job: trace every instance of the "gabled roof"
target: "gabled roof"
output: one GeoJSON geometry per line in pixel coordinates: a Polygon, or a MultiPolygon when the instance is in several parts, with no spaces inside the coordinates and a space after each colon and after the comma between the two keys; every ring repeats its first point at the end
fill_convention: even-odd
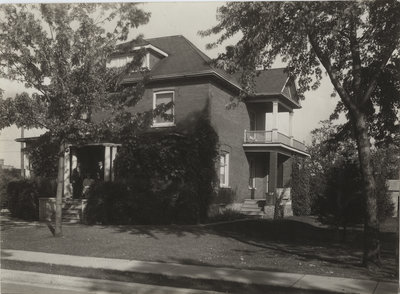
{"type": "MultiPolygon", "coordinates": [[[[168,54],[168,57],[162,58],[151,70],[151,79],[157,79],[170,78],[184,76],[212,75],[223,80],[239,90],[241,89],[240,80],[240,72],[233,75],[229,74],[222,69],[216,68],[211,65],[211,59],[182,35],[145,39],[136,42],[132,41],[121,44],[118,46],[120,50],[129,50],[139,46],[151,45],[168,54]]],[[[255,80],[256,84],[255,95],[281,95],[284,88],[288,81],[288,75],[283,68],[277,68],[264,71],[260,71],[255,80]]],[[[134,74],[126,80],[128,81],[137,79],[134,74]]]]}

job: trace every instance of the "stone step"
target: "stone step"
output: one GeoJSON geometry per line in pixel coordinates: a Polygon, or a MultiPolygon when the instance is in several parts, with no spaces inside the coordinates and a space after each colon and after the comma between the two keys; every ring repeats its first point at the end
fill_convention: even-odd
{"type": "Polygon", "coordinates": [[[77,215],[81,213],[79,210],[75,211],[65,210],[67,211],[63,211],[62,214],[65,215],[77,215]]]}
{"type": "Polygon", "coordinates": [[[241,211],[260,211],[263,209],[259,207],[243,207],[242,206],[241,211]]]}
{"type": "Polygon", "coordinates": [[[256,208],[260,209],[264,206],[260,206],[256,204],[247,204],[245,203],[240,207],[245,208],[256,208]]]}
{"type": "Polygon", "coordinates": [[[62,209],[63,212],[78,212],[82,211],[82,209],[62,209]]]}
{"type": "Polygon", "coordinates": [[[241,207],[241,210],[251,209],[255,209],[260,210],[262,209],[262,207],[254,206],[245,205],[241,207]]]}
{"type": "Polygon", "coordinates": [[[254,203],[255,204],[259,201],[261,200],[257,199],[246,199],[245,198],[244,203],[254,203]]]}
{"type": "Polygon", "coordinates": [[[62,207],[64,208],[62,209],[82,209],[82,205],[66,205],[62,207]]]}
{"type": "Polygon", "coordinates": [[[261,211],[241,211],[242,214],[256,216],[262,216],[265,214],[261,211]]]}

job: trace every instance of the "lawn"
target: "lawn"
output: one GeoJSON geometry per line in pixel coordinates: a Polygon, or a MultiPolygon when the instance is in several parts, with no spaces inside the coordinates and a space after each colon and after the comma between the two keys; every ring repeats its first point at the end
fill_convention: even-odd
{"type": "Polygon", "coordinates": [[[372,273],[360,266],[362,251],[362,232],[358,227],[348,231],[348,241],[344,243],[339,241],[342,237],[335,231],[320,225],[312,218],[292,218],[279,221],[256,219],[216,225],[198,226],[110,226],[63,225],[63,238],[54,238],[44,223],[31,224],[3,221],[1,228],[1,247],[7,249],[26,250],[77,255],[141,260],[230,267],[333,276],[373,279],[392,281],[396,280],[395,250],[396,246],[396,221],[391,219],[383,228],[381,236],[382,242],[382,257],[383,265],[381,269],[372,273]]]}

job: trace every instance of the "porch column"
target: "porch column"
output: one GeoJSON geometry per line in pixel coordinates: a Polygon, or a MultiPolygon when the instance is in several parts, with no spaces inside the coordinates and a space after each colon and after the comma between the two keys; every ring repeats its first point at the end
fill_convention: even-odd
{"type": "Polygon", "coordinates": [[[76,167],[77,169],[77,166],[78,164],[76,151],[74,152],[71,151],[71,168],[73,171],[76,167]]]}
{"type": "Polygon", "coordinates": [[[289,113],[289,134],[290,142],[290,146],[293,146],[293,117],[294,113],[295,112],[291,111],[289,113]]]}
{"type": "Polygon", "coordinates": [[[31,177],[30,170],[30,164],[28,155],[26,151],[24,149],[23,153],[23,157],[24,171],[24,178],[29,179],[31,177]]]}
{"type": "Polygon", "coordinates": [[[277,187],[278,171],[278,153],[276,152],[270,152],[269,167],[269,174],[268,181],[269,179],[268,188],[268,197],[270,202],[273,202],[270,204],[275,204],[275,194],[274,196],[277,187]]]}
{"type": "Polygon", "coordinates": [[[71,157],[71,146],[68,146],[67,144],[64,154],[64,191],[63,196],[66,198],[72,198],[72,186],[70,180],[71,157]]]}
{"type": "Polygon", "coordinates": [[[111,181],[114,181],[115,179],[115,174],[114,161],[116,157],[117,153],[117,146],[113,146],[112,148],[111,146],[111,181]]]}
{"type": "Polygon", "coordinates": [[[110,181],[111,179],[111,146],[105,146],[104,159],[104,181],[110,181]]]}
{"type": "Polygon", "coordinates": [[[277,142],[278,140],[278,103],[279,102],[275,101],[273,103],[273,117],[272,134],[272,142],[277,142]]]}

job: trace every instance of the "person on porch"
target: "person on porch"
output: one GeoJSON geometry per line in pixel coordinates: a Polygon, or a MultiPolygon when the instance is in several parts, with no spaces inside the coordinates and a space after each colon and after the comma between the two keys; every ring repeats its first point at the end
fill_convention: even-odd
{"type": "Polygon", "coordinates": [[[96,174],[96,180],[98,180],[103,181],[104,179],[104,168],[103,161],[99,161],[98,164],[96,174]]]}
{"type": "Polygon", "coordinates": [[[76,167],[72,172],[71,180],[72,182],[73,194],[73,198],[76,199],[82,198],[83,184],[83,182],[81,174],[80,164],[78,163],[76,167]]]}
{"type": "Polygon", "coordinates": [[[82,194],[83,198],[88,198],[90,187],[93,183],[95,181],[88,173],[83,181],[83,189],[82,194]]]}

